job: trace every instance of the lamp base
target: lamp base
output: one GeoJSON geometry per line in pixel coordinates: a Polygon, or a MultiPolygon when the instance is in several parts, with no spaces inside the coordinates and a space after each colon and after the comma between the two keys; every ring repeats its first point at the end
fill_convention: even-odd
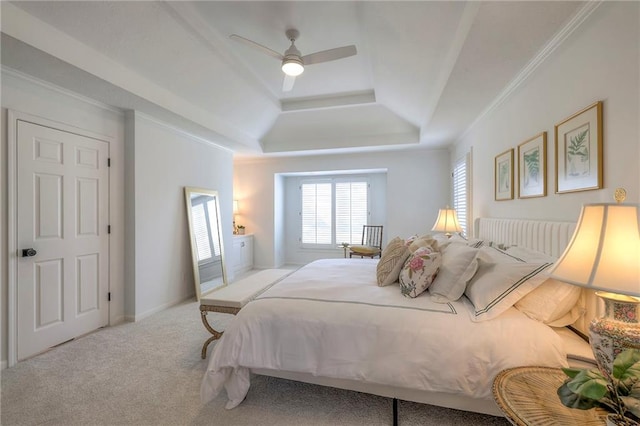
{"type": "Polygon", "coordinates": [[[612,372],[613,361],[618,354],[624,350],[630,348],[640,349],[640,298],[626,296],[605,292],[596,292],[596,294],[603,299],[605,308],[604,317],[596,318],[590,323],[590,343],[599,368],[604,374],[612,372]]]}

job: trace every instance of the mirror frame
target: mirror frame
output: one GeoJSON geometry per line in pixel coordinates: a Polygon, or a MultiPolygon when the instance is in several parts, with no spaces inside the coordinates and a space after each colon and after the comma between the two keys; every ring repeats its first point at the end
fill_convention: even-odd
{"type": "Polygon", "coordinates": [[[220,199],[217,191],[195,187],[184,187],[189,237],[191,249],[191,255],[194,278],[194,282],[196,298],[199,301],[201,297],[220,288],[222,288],[228,285],[227,279],[224,249],[220,211],[220,199]],[[222,277],[222,284],[212,289],[202,293],[201,288],[200,274],[197,250],[197,244],[193,228],[191,194],[200,194],[212,196],[216,199],[215,207],[217,218],[217,225],[220,250],[222,277]]]}

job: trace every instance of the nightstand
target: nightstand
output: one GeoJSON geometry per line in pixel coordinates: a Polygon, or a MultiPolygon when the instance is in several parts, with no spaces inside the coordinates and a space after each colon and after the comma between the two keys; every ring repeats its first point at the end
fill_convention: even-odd
{"type": "Polygon", "coordinates": [[[561,402],[557,394],[557,390],[563,383],[566,376],[561,369],[544,367],[519,367],[501,371],[495,379],[493,385],[493,393],[495,401],[506,417],[512,424],[520,426],[547,425],[562,425],[601,426],[605,424],[606,411],[600,409],[582,410],[565,407],[561,402]]]}

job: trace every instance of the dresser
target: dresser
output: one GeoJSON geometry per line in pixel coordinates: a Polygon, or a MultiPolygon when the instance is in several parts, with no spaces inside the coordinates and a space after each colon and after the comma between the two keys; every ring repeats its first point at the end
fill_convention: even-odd
{"type": "Polygon", "coordinates": [[[245,235],[233,235],[233,250],[232,269],[235,275],[253,269],[253,234],[247,234],[245,235]]]}

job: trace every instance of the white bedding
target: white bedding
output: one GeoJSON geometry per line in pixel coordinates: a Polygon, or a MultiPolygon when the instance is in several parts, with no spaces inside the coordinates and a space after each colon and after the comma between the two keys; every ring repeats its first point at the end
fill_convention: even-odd
{"type": "Polygon", "coordinates": [[[551,328],[532,320],[513,307],[492,321],[472,322],[464,300],[445,304],[433,303],[426,293],[414,299],[403,297],[397,285],[378,287],[376,283],[376,259],[327,259],[313,262],[276,284],[240,311],[215,346],[201,386],[201,397],[204,403],[213,400],[224,387],[229,398],[227,408],[233,408],[242,402],[250,386],[250,368],[257,368],[307,373],[317,376],[347,379],[424,391],[441,392],[490,400],[492,382],[497,373],[506,368],[527,365],[560,367],[567,366],[566,355],[561,339],[551,328]]]}

